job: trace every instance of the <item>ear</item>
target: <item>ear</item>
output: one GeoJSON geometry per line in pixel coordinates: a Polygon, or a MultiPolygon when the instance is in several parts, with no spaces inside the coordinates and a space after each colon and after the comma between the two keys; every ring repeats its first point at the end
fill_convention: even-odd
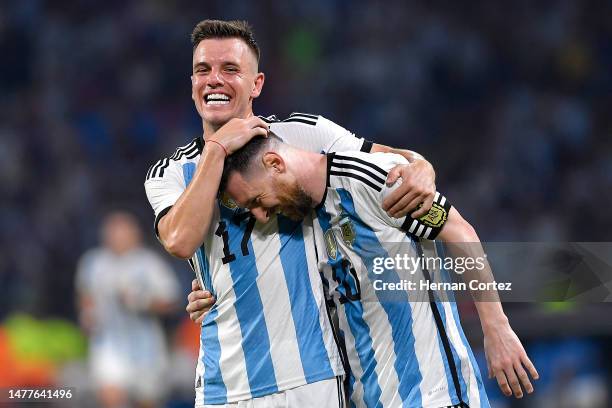
{"type": "Polygon", "coordinates": [[[265,152],[262,157],[262,162],[266,171],[275,174],[280,174],[285,173],[286,169],[286,165],[282,157],[278,153],[274,152],[265,152]]]}
{"type": "Polygon", "coordinates": [[[250,94],[251,98],[257,98],[261,93],[263,86],[265,78],[265,76],[263,72],[259,72],[256,76],[254,81],[252,90],[250,94]]]}

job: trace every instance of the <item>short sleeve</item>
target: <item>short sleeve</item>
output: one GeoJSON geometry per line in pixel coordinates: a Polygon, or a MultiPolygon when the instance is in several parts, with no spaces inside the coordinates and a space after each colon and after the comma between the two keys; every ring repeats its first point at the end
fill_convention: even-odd
{"type": "MultiPolygon", "coordinates": [[[[157,227],[160,219],[166,214],[175,203],[184,191],[186,187],[183,175],[180,167],[176,161],[169,160],[163,172],[151,173],[144,183],[146,194],[150,204],[155,214],[155,230],[157,236],[158,234],[157,227]]],[[[164,162],[169,159],[162,159],[157,165],[164,162]]]]}
{"type": "Polygon", "coordinates": [[[270,129],[280,137],[287,143],[299,148],[316,153],[338,151],[370,151],[372,143],[356,136],[350,131],[327,119],[322,116],[297,113],[293,113],[285,121],[274,122],[270,124],[270,129]]]}

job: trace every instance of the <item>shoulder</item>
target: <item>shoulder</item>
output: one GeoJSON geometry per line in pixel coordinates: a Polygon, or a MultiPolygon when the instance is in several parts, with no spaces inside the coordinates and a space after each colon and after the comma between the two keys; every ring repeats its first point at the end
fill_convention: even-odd
{"type": "Polygon", "coordinates": [[[328,156],[328,162],[330,181],[330,187],[334,187],[338,184],[345,186],[350,185],[356,188],[368,188],[378,192],[383,190],[388,172],[393,166],[389,164],[389,158],[381,157],[377,157],[379,154],[371,154],[358,151],[333,153],[328,156]]]}
{"type": "Polygon", "coordinates": [[[147,172],[145,181],[156,178],[163,178],[169,167],[176,166],[180,166],[188,162],[196,162],[201,154],[203,149],[203,141],[201,137],[197,137],[187,144],[179,147],[171,155],[160,159],[150,166],[147,172]]]}
{"type": "Polygon", "coordinates": [[[96,261],[105,257],[106,255],[106,250],[102,248],[94,248],[88,250],[81,256],[80,260],[81,264],[86,265],[88,265],[96,261]]]}
{"type": "Polygon", "coordinates": [[[306,131],[304,132],[328,128],[332,122],[320,115],[315,114],[294,112],[284,119],[279,119],[276,115],[272,115],[265,117],[260,117],[270,125],[270,129],[281,137],[285,134],[297,131],[306,131]]]}

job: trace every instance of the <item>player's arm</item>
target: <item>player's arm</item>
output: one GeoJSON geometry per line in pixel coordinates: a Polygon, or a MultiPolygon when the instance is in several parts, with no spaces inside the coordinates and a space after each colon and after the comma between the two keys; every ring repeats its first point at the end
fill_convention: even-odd
{"type": "MultiPolygon", "coordinates": [[[[508,396],[513,394],[518,398],[522,397],[521,383],[528,393],[533,392],[533,387],[527,374],[527,370],[533,379],[538,379],[537,371],[527,355],[519,339],[512,329],[504,312],[496,289],[487,291],[471,291],[483,330],[489,377],[495,377],[503,393],[508,396]]],[[[449,202],[442,194],[436,193],[433,206],[426,215],[417,219],[406,217],[403,221],[392,218],[379,209],[378,214],[389,226],[397,227],[408,233],[424,239],[438,239],[447,243],[452,256],[484,260],[484,268],[467,270],[461,276],[463,281],[477,280],[484,283],[494,282],[493,275],[476,231],[449,202]]],[[[381,192],[378,203],[382,203],[384,197],[398,186],[394,186],[381,192]]]]}
{"type": "MultiPolygon", "coordinates": [[[[383,145],[374,143],[355,136],[352,132],[321,116],[307,115],[295,113],[288,119],[303,117],[307,121],[317,120],[315,126],[301,125],[302,137],[290,143],[305,150],[316,152],[325,152],[360,151],[368,153],[385,152],[396,153],[407,159],[408,164],[398,165],[389,172],[387,179],[387,185],[393,185],[400,176],[404,181],[400,188],[386,199],[384,208],[391,216],[400,218],[410,213],[415,219],[427,213],[432,204],[435,191],[435,173],[432,165],[419,154],[409,150],[397,149],[383,145]]],[[[290,125],[286,124],[273,124],[272,127],[279,126],[279,130],[290,125]]]]}
{"type": "MultiPolygon", "coordinates": [[[[481,324],[484,336],[485,352],[487,360],[489,378],[495,377],[503,393],[507,396],[514,395],[520,399],[523,395],[521,384],[528,393],[533,393],[533,388],[527,370],[533,379],[538,379],[538,372],[527,355],[518,337],[512,329],[504,312],[496,289],[485,291],[471,291],[481,324]]],[[[494,277],[475,229],[463,218],[455,208],[450,208],[447,221],[439,233],[438,238],[446,243],[450,253],[454,258],[475,259],[483,259],[484,268],[480,269],[476,268],[466,270],[461,276],[463,281],[468,282],[474,280],[485,283],[494,282],[494,277]]]]}
{"type": "Polygon", "coordinates": [[[268,131],[268,125],[260,118],[253,116],[246,119],[232,119],[207,139],[195,173],[190,183],[174,204],[159,220],[157,225],[159,239],[167,251],[174,256],[185,259],[189,259],[203,242],[205,235],[209,230],[214,211],[215,201],[222,173],[225,157],[241,147],[256,135],[266,136],[268,131]]]}

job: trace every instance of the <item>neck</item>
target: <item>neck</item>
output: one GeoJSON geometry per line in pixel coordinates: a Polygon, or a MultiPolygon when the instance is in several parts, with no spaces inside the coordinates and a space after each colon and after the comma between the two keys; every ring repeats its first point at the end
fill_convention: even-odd
{"type": "Polygon", "coordinates": [[[296,181],[301,186],[305,193],[311,197],[315,206],[319,204],[323,199],[326,187],[327,173],[327,157],[326,155],[302,151],[299,151],[299,154],[294,154],[294,160],[291,161],[294,165],[296,181]]]}

